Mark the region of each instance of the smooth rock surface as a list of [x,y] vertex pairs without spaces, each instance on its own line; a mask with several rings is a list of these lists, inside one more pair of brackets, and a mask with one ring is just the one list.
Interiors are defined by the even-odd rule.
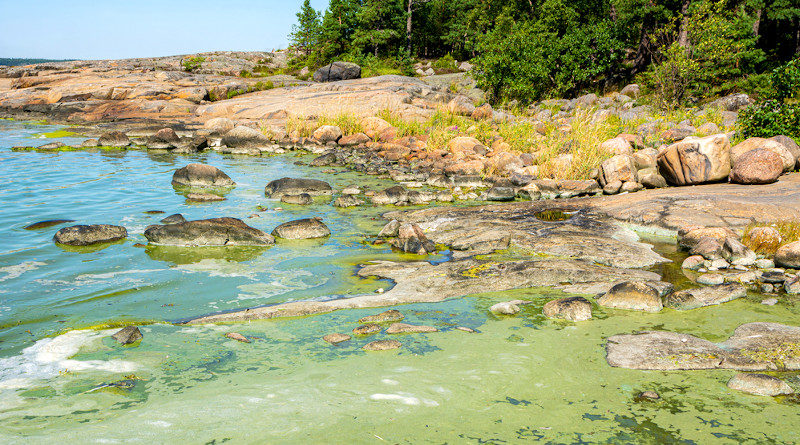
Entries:
[[123,239],[127,237],[127,230],[121,226],[102,224],[94,225],[77,225],[63,228],[56,232],[53,239],[57,243],[72,246],[87,246],[95,244],[112,242]]
[[201,220],[189,221],[181,223],[149,226],[145,231],[144,235],[150,243],[160,245],[185,246],[189,247],[206,246],[268,246],[274,244],[274,238],[258,229],[249,226],[239,219],[226,217]]

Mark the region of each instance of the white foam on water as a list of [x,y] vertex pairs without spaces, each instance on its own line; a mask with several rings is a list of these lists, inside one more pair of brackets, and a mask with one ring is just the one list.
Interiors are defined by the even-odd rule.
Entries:
[[28,261],[19,264],[10,266],[0,267],[0,274],[5,274],[5,276],[0,276],[0,282],[8,280],[17,278],[26,272],[30,271],[35,270],[42,266],[44,266],[48,263],[42,262],[32,261]]
[[183,272],[192,273],[206,273],[212,277],[239,277],[255,279],[256,275],[261,271],[254,267],[241,263],[220,259],[212,259],[206,258],[195,263],[178,265],[174,268]]
[[172,424],[168,422],[161,420],[157,420],[155,421],[151,421],[147,422],[148,424],[159,427],[166,428],[167,428],[173,425]]
[[386,378],[388,379],[382,379],[381,382],[388,385],[398,385],[400,384],[398,381],[390,379]]
[[413,396],[400,394],[387,394],[378,393],[370,395],[370,400],[381,401],[397,401],[402,403],[406,405],[415,406],[424,404],[426,406],[439,406],[438,402],[431,400],[421,400],[418,398]]
[[19,355],[0,359],[0,389],[13,389],[29,387],[36,380],[46,379],[56,376],[65,371],[72,372],[94,370],[116,373],[125,373],[134,371],[137,367],[135,363],[121,360],[76,360],[71,358],[79,352],[81,348],[111,334],[113,330],[100,331],[82,330],[68,332],[57,337],[41,339],[32,345],[24,349]]

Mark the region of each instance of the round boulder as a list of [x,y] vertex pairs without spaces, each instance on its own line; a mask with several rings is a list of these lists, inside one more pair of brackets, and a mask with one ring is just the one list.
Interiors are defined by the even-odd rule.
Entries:
[[232,187],[236,185],[234,181],[229,176],[219,169],[213,166],[199,163],[193,163],[175,171],[172,180],[172,184],[177,186],[200,187],[219,187],[223,188]]
[[233,148],[260,148],[271,144],[270,139],[258,130],[245,126],[236,126],[225,134],[221,141],[222,145]]
[[305,193],[311,196],[319,196],[332,194],[332,189],[330,185],[323,181],[313,179],[295,178],[290,178],[286,177],[269,182],[265,188],[265,195],[270,198],[279,199],[284,195],[297,195]]
[[796,269],[800,269],[800,241],[795,241],[779,247],[775,254],[774,262],[779,267]]
[[94,225],[77,225],[63,228],[56,232],[54,236],[54,241],[59,244],[74,246],[85,246],[116,241],[127,237],[127,232],[125,228],[121,226],[100,224]]
[[763,148],[759,148],[747,152],[738,157],[734,162],[734,165],[730,174],[730,182],[741,184],[767,184],[775,182],[784,170],[784,166],[782,158],[776,152]]
[[658,291],[647,283],[641,282],[624,282],[614,285],[604,296],[596,301],[601,306],[619,309],[636,310],[650,312],[660,312],[663,308],[662,301]]
[[150,226],[145,230],[144,235],[151,244],[194,247],[201,246],[268,246],[274,244],[274,238],[258,229],[249,226],[239,219],[226,217],[202,220],[188,221],[180,223]]
[[322,221],[321,218],[316,217],[297,220],[284,223],[278,226],[273,230],[272,235],[279,238],[288,239],[306,239],[328,237],[331,233],[329,229]]
[[114,131],[103,134],[99,137],[98,142],[99,146],[114,147],[120,148],[129,146],[131,142],[127,135],[120,131]]
[[318,142],[324,144],[328,142],[335,142],[339,140],[343,135],[342,131],[339,126],[325,125],[316,129],[313,134],[313,138]]
[[543,306],[543,313],[546,317],[564,319],[575,322],[588,320],[592,318],[592,310],[591,303],[583,297],[569,297],[550,301]]
[[744,238],[744,243],[755,252],[762,253],[774,252],[780,245],[782,241],[782,237],[779,231],[773,227],[754,227],[748,231]]

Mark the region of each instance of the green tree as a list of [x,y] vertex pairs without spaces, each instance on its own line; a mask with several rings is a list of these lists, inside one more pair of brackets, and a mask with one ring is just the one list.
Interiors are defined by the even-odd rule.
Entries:
[[356,15],[358,27],[353,34],[352,43],[354,47],[364,53],[372,53],[377,57],[382,49],[384,54],[396,54],[403,40],[405,13],[403,9],[401,0],[364,0]]
[[361,4],[360,0],[331,0],[330,4],[323,17],[321,27],[321,36],[318,48],[322,60],[328,62],[337,57],[350,51],[352,38],[354,32],[357,27],[357,23],[356,16]]
[[309,0],[305,0],[300,10],[296,15],[298,23],[292,27],[292,31],[289,37],[292,47],[296,50],[304,53],[307,58],[318,47],[321,29],[320,14],[311,5]]

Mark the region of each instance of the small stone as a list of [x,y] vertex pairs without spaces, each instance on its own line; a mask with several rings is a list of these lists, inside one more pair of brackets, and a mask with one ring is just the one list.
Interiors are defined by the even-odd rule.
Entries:
[[768,298],[763,300],[762,300],[761,304],[765,305],[772,306],[776,305],[778,303],[778,299],[776,298]]
[[704,264],[704,260],[702,256],[698,255],[693,255],[686,258],[682,263],[681,267],[684,269],[695,270],[700,269],[703,264]]
[[726,269],[731,265],[728,262],[723,259],[715,259],[717,260],[712,260],[711,263],[710,268],[714,268],[715,270]]
[[724,276],[720,274],[705,274],[700,276],[697,280],[698,284],[708,285],[710,286],[723,284],[725,280]]
[[768,283],[765,283],[760,286],[760,288],[762,293],[773,293],[775,289],[773,285]]
[[376,333],[381,331],[383,329],[379,325],[375,324],[364,324],[353,329],[353,333],[356,335],[368,335]]
[[402,345],[399,341],[393,340],[380,340],[378,341],[374,341],[364,345],[362,349],[369,351],[376,351],[391,350],[400,348]]
[[569,297],[550,301],[543,306],[543,314],[549,318],[559,318],[575,322],[588,320],[592,318],[592,310],[591,303],[583,297]]
[[346,195],[357,195],[362,193],[361,189],[357,186],[355,185],[350,185],[341,190],[341,194]]
[[653,400],[659,400],[661,396],[657,393],[653,391],[646,391],[639,393],[638,397],[642,399]]
[[514,315],[520,312],[520,308],[512,302],[502,302],[494,305],[489,308],[490,312],[501,315]]
[[647,283],[641,282],[623,282],[615,285],[604,295],[596,301],[599,305],[618,309],[635,310],[650,312],[657,312],[663,309],[661,297],[658,291]]
[[338,333],[334,333],[323,336],[323,340],[331,344],[338,344],[351,339],[352,338],[350,335]]
[[367,316],[360,319],[359,322],[363,324],[391,322],[399,321],[404,319],[403,315],[400,311],[392,309],[393,310],[388,310],[381,313]]
[[800,294],[800,279],[796,276],[793,277],[786,280],[784,284],[785,292],[793,295]]
[[308,205],[313,203],[312,197],[306,193],[303,193],[295,195],[289,194],[282,195],[280,201],[284,203],[298,205]]
[[138,327],[134,326],[126,326],[119,331],[112,335],[112,338],[120,344],[122,345],[126,345],[134,343],[142,339],[143,336]]
[[226,338],[234,340],[245,343],[249,343],[252,341],[239,333],[234,332],[230,332],[225,334]]
[[473,333],[477,332],[475,330],[468,327],[460,326],[459,326],[454,329],[469,333]]
[[430,326],[418,325],[414,325],[403,323],[392,323],[386,331],[387,334],[414,333],[423,333],[438,332],[437,328]]
[[756,395],[767,396],[773,396],[791,394],[794,392],[790,386],[778,378],[763,374],[751,373],[739,373],[729,380],[727,386],[732,389]]

